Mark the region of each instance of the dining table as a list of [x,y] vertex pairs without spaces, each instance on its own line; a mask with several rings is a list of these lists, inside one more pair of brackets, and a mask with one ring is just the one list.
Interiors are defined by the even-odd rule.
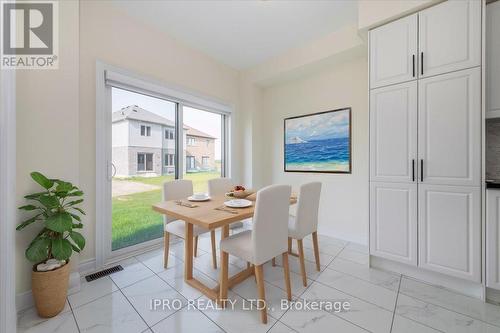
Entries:
[[[229,228],[232,223],[238,222],[252,217],[255,210],[255,201],[251,206],[242,208],[234,208],[226,207],[224,203],[230,199],[223,195],[220,196],[212,196],[209,200],[203,201],[191,202],[186,199],[182,200],[176,200],[164,201],[153,205],[152,209],[157,212],[168,216],[174,218],[185,221],[185,231],[184,244],[185,248],[184,269],[184,279],[187,284],[196,289],[212,300],[217,301],[219,297],[220,286],[218,285],[214,288],[209,287],[193,276],[193,260],[194,256],[193,243],[193,228],[195,225],[210,230],[222,228],[221,240],[229,236]],[[247,265],[247,268],[230,277],[228,281],[228,289],[255,274],[252,265]],[[297,197],[293,194],[290,198],[291,206],[297,202]]]

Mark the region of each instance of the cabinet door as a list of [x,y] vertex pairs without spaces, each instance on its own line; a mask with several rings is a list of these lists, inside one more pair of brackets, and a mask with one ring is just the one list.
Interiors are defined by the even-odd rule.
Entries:
[[424,10],[419,13],[419,74],[422,77],[426,77],[472,67],[480,65],[481,59],[481,1],[473,0],[450,0]]
[[500,94],[498,93],[500,90],[500,39],[498,33],[500,30],[500,2],[489,3],[486,7],[486,40],[485,44],[486,54],[486,66],[487,70],[485,71],[486,81],[485,90],[486,88],[486,118],[496,118],[500,117]]
[[480,187],[465,187],[430,185],[418,184],[419,207],[418,230],[419,266],[426,269],[469,280],[480,282],[481,278],[481,236]]
[[370,31],[370,87],[374,88],[407,81],[412,80],[416,78],[417,44],[417,14],[401,19]]
[[460,71],[419,80],[418,133],[419,181],[430,184],[480,186],[481,142],[481,96],[480,67],[467,70]]
[[370,181],[403,182],[409,183],[415,181],[416,173],[417,145],[417,80],[405,83],[371,90],[370,96]]
[[370,254],[376,256],[382,257],[412,265],[417,265],[417,184],[389,183],[380,183],[374,182],[370,184]]
[[486,229],[486,286],[492,288],[500,290],[500,242],[500,189],[498,190],[487,190],[487,201],[486,206],[487,210]]

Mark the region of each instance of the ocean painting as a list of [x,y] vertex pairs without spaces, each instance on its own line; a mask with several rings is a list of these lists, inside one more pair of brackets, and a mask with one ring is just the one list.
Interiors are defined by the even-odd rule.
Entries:
[[288,172],[317,172],[340,173],[351,173],[351,108],[342,109],[289,118],[285,119],[284,124],[285,135],[284,162],[284,170]]

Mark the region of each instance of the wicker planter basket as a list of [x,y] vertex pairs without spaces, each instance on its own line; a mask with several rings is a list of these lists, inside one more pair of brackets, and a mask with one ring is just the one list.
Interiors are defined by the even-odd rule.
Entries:
[[43,272],[36,272],[36,265],[35,265],[32,272],[32,291],[35,302],[35,305],[39,316],[45,318],[54,317],[62,311],[65,305],[68,287],[70,268],[69,260],[65,265],[54,270]]

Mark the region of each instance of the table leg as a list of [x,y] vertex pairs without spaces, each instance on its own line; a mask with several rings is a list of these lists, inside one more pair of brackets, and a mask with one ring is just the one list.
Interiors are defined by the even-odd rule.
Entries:
[[224,225],[222,229],[221,239],[227,238],[229,235],[229,225]]
[[[197,279],[193,277],[193,258],[194,252],[193,245],[193,225],[186,222],[185,243],[185,252],[184,279],[187,284],[203,293],[204,295],[213,300],[220,301],[220,292],[225,289],[219,285],[214,288],[210,288]],[[227,279],[227,289],[241,282],[250,276],[254,274],[254,267],[251,266],[244,270]],[[229,236],[229,226],[227,225],[222,228],[221,238],[223,239]],[[223,264],[220,271],[224,271],[224,265]],[[228,295],[223,295],[225,299]],[[222,259],[221,265],[224,261]]]
[[184,253],[185,264],[184,277],[185,281],[191,280],[193,276],[193,224],[186,222],[185,232],[185,236],[184,240],[185,244],[185,255]]
[[[221,266],[219,286],[220,287],[219,294],[219,302],[222,307],[225,307],[225,300],[227,299],[228,285],[228,254],[221,249],[220,250],[220,256],[221,254],[220,263]],[[222,231],[221,236],[221,240],[229,236],[229,225],[224,225]]]

